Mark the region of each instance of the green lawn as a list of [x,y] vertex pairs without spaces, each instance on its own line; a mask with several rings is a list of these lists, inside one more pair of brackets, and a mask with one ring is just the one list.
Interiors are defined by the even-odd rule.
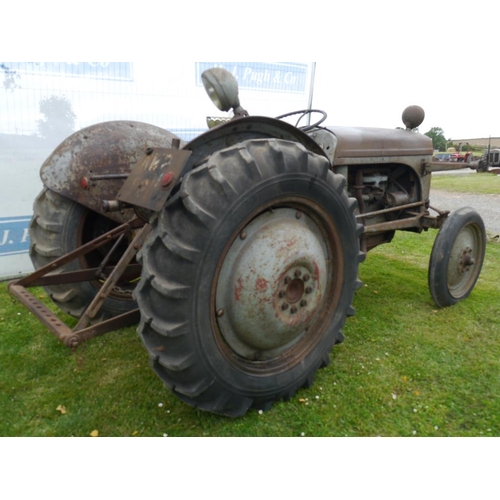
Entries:
[[250,411],[244,418],[232,419],[212,415],[189,407],[171,394],[149,368],[148,359],[134,328],[123,329],[91,340],[74,352],[65,347],[6,292],[6,283],[0,284],[0,413],[0,436],[88,436],[92,433],[102,436],[447,436],[500,436],[500,320],[498,316],[500,300],[500,244],[488,244],[486,262],[476,288],[467,300],[451,308],[436,309],[427,288],[427,266],[435,231],[421,234],[398,233],[392,243],[373,250],[359,269],[364,285],[355,296],[356,315],[348,320],[344,330],[346,341],[334,349],[330,366],[318,372],[311,388],[299,391],[291,401],[276,403],[269,412]]
[[437,189],[462,193],[485,194],[500,194],[500,176],[489,171],[484,173],[470,173],[468,174],[462,173],[442,175],[433,175],[431,183],[432,188]]

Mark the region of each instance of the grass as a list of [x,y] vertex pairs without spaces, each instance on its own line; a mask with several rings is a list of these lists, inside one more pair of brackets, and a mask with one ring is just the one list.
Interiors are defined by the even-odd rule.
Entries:
[[432,188],[437,189],[462,193],[485,194],[500,194],[500,175],[488,172],[483,173],[444,175],[433,175],[431,183]]
[[[63,346],[26,310],[8,295],[5,283],[0,284],[0,367],[0,436],[88,436],[97,432],[99,436],[470,436],[500,436],[500,320],[498,316],[500,297],[500,244],[488,244],[486,262],[476,288],[468,299],[451,308],[436,309],[427,288],[427,266],[435,231],[420,235],[400,232],[392,243],[373,250],[359,269],[364,285],[355,296],[356,315],[347,321],[344,331],[347,340],[331,352],[332,364],[317,373],[314,384],[308,389],[301,389],[290,402],[277,402],[271,410],[262,414],[253,410],[240,419],[223,418],[191,408],[171,394],[149,368],[148,359],[134,328],[128,328],[93,339],[74,352]],[[44,297],[42,290],[36,290],[37,295]]]

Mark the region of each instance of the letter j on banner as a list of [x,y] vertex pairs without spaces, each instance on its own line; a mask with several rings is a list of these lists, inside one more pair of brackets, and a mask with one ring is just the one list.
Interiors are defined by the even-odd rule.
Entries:
[[0,256],[12,255],[25,253],[29,251],[29,242],[28,229],[31,218],[30,216],[22,216],[20,217],[14,217],[0,218]]

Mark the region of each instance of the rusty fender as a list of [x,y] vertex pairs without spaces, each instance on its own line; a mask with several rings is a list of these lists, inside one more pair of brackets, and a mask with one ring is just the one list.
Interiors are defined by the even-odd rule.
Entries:
[[[175,134],[156,126],[140,122],[130,121],[111,121],[93,125],[76,132],[64,140],[45,161],[41,167],[40,174],[43,184],[49,189],[81,204],[96,212],[104,214],[102,207],[102,200],[114,200],[123,183],[146,150],[157,147],[171,148],[173,139],[179,139]],[[130,220],[134,212],[129,209],[121,212],[105,213],[106,216],[121,223]]]

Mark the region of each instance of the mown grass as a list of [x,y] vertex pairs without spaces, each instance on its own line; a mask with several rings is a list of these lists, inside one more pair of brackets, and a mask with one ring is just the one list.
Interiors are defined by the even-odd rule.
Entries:
[[490,172],[482,173],[459,173],[451,175],[433,175],[431,183],[432,188],[437,189],[461,193],[484,194],[500,194],[500,175]]
[[89,436],[94,430],[101,436],[460,436],[500,436],[500,319],[498,315],[500,299],[500,244],[488,244],[486,261],[478,284],[469,299],[451,308],[436,309],[427,288],[427,266],[435,232],[421,234],[399,233],[391,244],[373,250],[359,269],[364,285],[355,296],[356,315],[347,321],[344,331],[347,340],[331,352],[332,364],[318,372],[311,388],[300,390],[290,402],[278,402],[266,413],[252,411],[237,420],[209,414],[187,406],[166,390],[148,366],[148,359],[134,328],[128,328],[93,339],[74,352],[63,346],[28,312],[8,295],[5,283],[0,284],[0,417],[0,436]]

